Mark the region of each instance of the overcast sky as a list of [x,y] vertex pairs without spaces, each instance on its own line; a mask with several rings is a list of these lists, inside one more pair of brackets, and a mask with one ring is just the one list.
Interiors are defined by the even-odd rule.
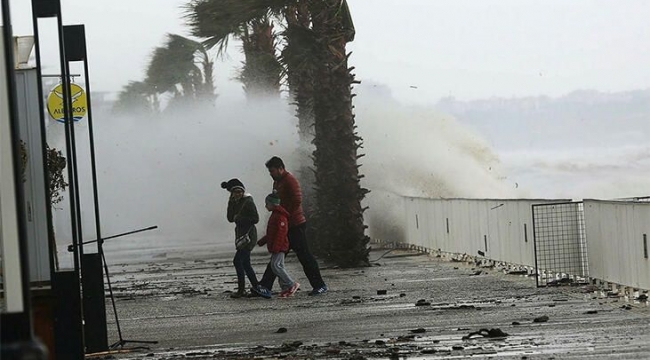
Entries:
[[[454,96],[460,99],[468,99],[501,96],[505,97],[543,94],[557,96],[578,89],[595,89],[603,91],[620,91],[650,87],[650,1],[644,0],[412,0],[349,0],[357,31],[357,38],[349,47],[355,52],[351,60],[359,79],[387,84],[400,100],[422,104],[433,103],[443,96]],[[187,34],[182,18],[184,1],[174,0],[63,0],[65,24],[85,23],[86,27],[93,88],[97,90],[117,90],[128,81],[141,79],[151,49],[160,44],[167,32]],[[241,86],[230,81],[241,59],[238,46],[232,46],[228,60],[216,68],[220,95],[241,96]],[[12,0],[14,32],[18,34],[31,34],[30,1]],[[55,41],[52,23],[43,22],[46,64],[55,65]]]

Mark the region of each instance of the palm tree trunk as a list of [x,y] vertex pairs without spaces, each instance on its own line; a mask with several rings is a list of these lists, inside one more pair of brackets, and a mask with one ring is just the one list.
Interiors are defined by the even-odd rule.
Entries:
[[244,33],[241,37],[245,58],[244,66],[240,75],[240,79],[244,85],[244,89],[248,98],[275,97],[280,97],[280,84],[282,68],[277,58],[275,36],[273,32],[273,25],[269,19],[259,19],[253,21],[245,27]]
[[346,4],[341,0],[313,0],[309,3],[312,16],[313,27],[319,46],[319,65],[316,72],[314,88],[315,143],[314,160],[316,167],[316,187],[317,217],[315,226],[317,231],[317,243],[327,244],[327,249],[332,260],[343,267],[353,267],[368,264],[368,246],[369,239],[365,234],[365,228],[361,201],[369,191],[361,187],[357,151],[360,147],[361,138],[357,135],[353,111],[351,87],[354,82],[354,76],[348,66],[348,55],[346,51],[346,44],[351,38],[350,28],[345,21],[349,21]]
[[[298,132],[300,144],[297,150],[298,167],[296,174],[302,186],[303,194],[303,207],[307,218],[312,220],[315,208],[315,193],[314,189],[315,177],[313,169],[314,165],[311,156],[313,151],[314,127],[313,99],[314,95],[314,71],[316,62],[314,58],[314,52],[309,50],[315,43],[311,29],[311,19],[306,1],[302,0],[297,4],[286,8],[284,15],[287,22],[287,28],[284,33],[286,45],[282,53],[282,57],[286,66],[287,80],[292,101],[296,109],[296,116],[298,120]],[[312,240],[311,247],[314,252],[321,255],[326,255],[318,242]],[[313,233],[313,221],[308,221],[308,233]],[[315,240],[310,235],[309,239]]]

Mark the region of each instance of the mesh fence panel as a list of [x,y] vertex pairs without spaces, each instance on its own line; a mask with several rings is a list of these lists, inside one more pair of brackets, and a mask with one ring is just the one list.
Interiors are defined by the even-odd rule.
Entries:
[[584,215],[582,202],[574,202],[570,203],[532,205],[534,242],[537,279],[537,286],[549,286],[584,282],[588,276],[587,248],[586,243]]

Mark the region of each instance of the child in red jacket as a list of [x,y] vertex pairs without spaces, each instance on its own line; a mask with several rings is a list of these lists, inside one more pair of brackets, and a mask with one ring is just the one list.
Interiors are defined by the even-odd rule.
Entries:
[[259,246],[267,245],[268,250],[271,254],[270,266],[274,273],[278,278],[282,291],[279,297],[291,297],[298,289],[300,284],[292,279],[290,275],[286,272],[284,265],[285,254],[289,251],[288,231],[289,225],[289,213],[280,203],[280,198],[275,194],[271,194],[266,197],[265,201],[267,210],[272,212],[268,222],[266,235],[257,242]]

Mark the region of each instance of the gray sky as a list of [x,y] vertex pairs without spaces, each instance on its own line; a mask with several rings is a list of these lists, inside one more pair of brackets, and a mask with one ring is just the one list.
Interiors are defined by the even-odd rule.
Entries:
[[[388,84],[400,100],[417,103],[434,103],[439,97],[451,95],[461,99],[480,98],[494,96],[561,95],[576,89],[591,88],[603,91],[619,91],[650,87],[650,1],[642,0],[603,1],[595,0],[350,0],[358,36],[349,48],[354,51],[351,65],[356,66],[358,78]],[[181,17],[184,1],[172,0],[105,1],[63,0],[65,24],[86,23],[94,90],[117,90],[129,80],[140,79],[151,49],[160,44],[166,32],[187,33]],[[241,59],[238,45],[233,41],[229,60],[217,67],[218,90],[221,95],[241,96],[240,85],[230,81]],[[15,34],[31,33],[30,2],[12,0]],[[43,34],[50,47],[46,51],[51,57],[45,62],[54,65],[54,39],[51,35]]]

